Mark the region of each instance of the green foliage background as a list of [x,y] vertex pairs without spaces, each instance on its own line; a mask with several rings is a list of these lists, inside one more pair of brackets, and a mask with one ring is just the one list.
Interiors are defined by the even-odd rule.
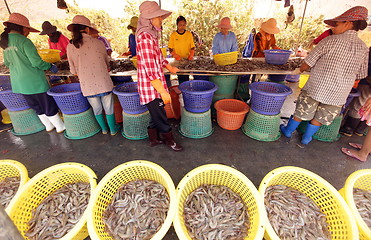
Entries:
[[[174,6],[178,6],[178,10],[174,11],[164,22],[161,45],[166,46],[171,32],[176,31],[176,19],[179,15],[183,15],[187,19],[188,25],[188,30],[196,31],[203,41],[203,46],[196,48],[196,55],[208,56],[211,48],[213,37],[219,30],[215,27],[222,17],[227,16],[231,18],[233,28],[232,31],[237,35],[240,51],[241,53],[247,38],[252,28],[256,28],[258,32],[262,19],[253,19],[252,14],[253,0],[242,0],[238,1],[232,0],[217,1],[195,0],[173,0]],[[97,25],[100,34],[111,40],[112,49],[120,54],[127,51],[128,37],[131,31],[127,29],[130,19],[134,15],[139,16],[139,5],[144,0],[126,0],[127,4],[124,11],[125,18],[113,18],[104,11],[91,9],[81,8],[77,6],[69,6],[69,11],[67,19],[45,19],[57,26],[60,31],[69,38],[71,33],[66,30],[67,25],[71,23],[74,16],[80,14],[87,16],[93,22]],[[284,23],[288,8],[283,8],[275,17],[281,30],[279,34],[276,35],[277,43],[282,49],[294,49],[297,43],[301,21],[301,17],[298,17],[299,13],[296,13],[297,16],[294,22],[286,27]],[[301,37],[297,45],[304,48],[308,48],[312,40],[326,30],[322,16],[318,18],[305,17]],[[47,40],[47,36],[42,36],[33,33],[28,36],[35,44],[37,48],[48,48]],[[371,45],[370,37],[371,33],[363,31],[360,34],[367,44]],[[41,29],[41,23],[30,23],[35,27]],[[2,32],[4,26],[0,23],[0,31]],[[2,51],[0,51],[0,61],[2,61]]]

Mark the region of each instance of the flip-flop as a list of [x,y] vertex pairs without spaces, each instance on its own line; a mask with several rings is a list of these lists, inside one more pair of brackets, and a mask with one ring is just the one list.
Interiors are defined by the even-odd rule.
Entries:
[[362,144],[354,143],[349,143],[350,146],[357,149],[361,149],[363,145]]
[[366,160],[362,160],[360,159],[350,152],[350,149],[345,148],[341,148],[341,151],[348,156],[360,161],[363,162],[367,161],[367,158]]

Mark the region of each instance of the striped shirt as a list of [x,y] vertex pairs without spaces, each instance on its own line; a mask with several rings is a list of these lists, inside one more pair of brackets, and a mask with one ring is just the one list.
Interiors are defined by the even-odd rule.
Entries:
[[333,105],[343,105],[346,101],[347,97],[350,92],[355,80],[365,78],[367,75],[368,59],[368,49],[365,43],[357,37],[357,32],[353,30],[349,30],[344,33],[336,35],[329,36],[321,41],[310,53],[304,61],[311,67],[311,72],[307,83],[304,88],[310,97],[324,104]]
[[136,49],[137,53],[137,58],[138,86],[138,91],[140,95],[140,103],[143,105],[148,103],[152,101],[157,98],[161,98],[160,94],[157,92],[150,82],[157,79],[160,79],[165,89],[167,89],[166,81],[163,68],[169,63],[165,60],[159,47],[158,40],[153,37],[148,33],[142,32],[136,37],[137,47]]

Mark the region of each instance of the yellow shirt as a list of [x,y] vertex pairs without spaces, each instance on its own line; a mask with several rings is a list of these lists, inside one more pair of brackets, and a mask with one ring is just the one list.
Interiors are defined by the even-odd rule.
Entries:
[[192,33],[190,31],[186,31],[182,34],[180,34],[175,31],[170,36],[169,45],[168,43],[168,48],[174,49],[174,50],[180,57],[184,58],[188,58],[190,53],[190,50],[195,47]]

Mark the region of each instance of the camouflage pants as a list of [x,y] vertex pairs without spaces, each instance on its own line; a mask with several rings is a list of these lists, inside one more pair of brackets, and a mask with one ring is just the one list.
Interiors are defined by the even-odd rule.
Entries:
[[307,121],[314,119],[324,125],[330,125],[335,117],[339,115],[342,106],[339,106],[323,104],[315,100],[308,95],[306,91],[302,91],[297,100],[294,116],[302,120]]

